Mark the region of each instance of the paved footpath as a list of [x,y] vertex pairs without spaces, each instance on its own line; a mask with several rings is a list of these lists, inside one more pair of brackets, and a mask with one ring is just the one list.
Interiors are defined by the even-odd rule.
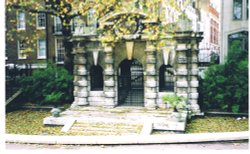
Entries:
[[71,150],[92,151],[107,152],[114,151],[112,152],[131,151],[159,151],[174,150],[178,149],[179,150],[242,150],[247,151],[249,150],[249,146],[248,141],[227,141],[225,142],[206,142],[200,143],[178,144],[161,144],[139,145],[96,145],[92,146],[88,145],[52,145],[30,144],[24,144],[10,143],[6,143],[6,151],[15,150]]

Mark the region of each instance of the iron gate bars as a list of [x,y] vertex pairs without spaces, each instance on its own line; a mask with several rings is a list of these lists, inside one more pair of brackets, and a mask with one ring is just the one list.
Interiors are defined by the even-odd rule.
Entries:
[[127,59],[122,61],[119,67],[118,76],[118,105],[129,106],[143,106],[144,104],[144,86],[143,71],[143,67],[141,63],[137,60],[135,59],[131,60],[127,60]]

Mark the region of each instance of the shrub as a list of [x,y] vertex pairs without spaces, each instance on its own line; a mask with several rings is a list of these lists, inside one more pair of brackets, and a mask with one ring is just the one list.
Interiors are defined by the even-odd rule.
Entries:
[[170,94],[162,96],[162,98],[163,102],[169,104],[174,110],[176,112],[179,110],[185,110],[187,106],[186,105],[186,99],[184,97]]
[[205,109],[219,109],[223,111],[236,112],[234,113],[241,112],[248,112],[248,51],[240,50],[240,48],[235,48],[238,47],[240,42],[235,41],[231,47],[228,56],[228,58],[225,64],[218,65],[214,65],[209,68],[208,69],[205,74],[205,78],[203,82],[203,87],[204,105]]
[[32,76],[29,76],[24,78],[20,81],[23,91],[24,97],[28,99],[28,101],[34,102],[38,105],[48,104],[52,104],[56,106],[61,104],[63,102],[71,101],[73,97],[72,92],[73,85],[72,81],[73,79],[71,75],[64,68],[56,66],[56,65],[49,63],[47,67],[48,68],[35,70]]

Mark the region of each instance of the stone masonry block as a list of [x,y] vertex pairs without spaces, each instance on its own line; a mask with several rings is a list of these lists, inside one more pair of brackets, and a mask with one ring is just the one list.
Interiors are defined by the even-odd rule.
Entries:
[[188,74],[188,70],[186,69],[177,69],[177,75],[187,75]]
[[177,81],[176,84],[177,87],[188,87],[188,82],[186,81]]
[[77,81],[77,85],[80,86],[85,87],[83,86],[88,86],[88,81],[86,80],[79,80],[81,81]]
[[176,50],[186,50],[187,47],[186,44],[179,44],[181,43],[177,44],[177,46]]
[[190,83],[191,87],[199,87],[199,81],[191,81]]
[[115,106],[115,98],[107,98],[106,96],[105,101],[105,106]]
[[145,99],[145,107],[148,108],[156,108],[156,99]]
[[112,52],[113,50],[112,46],[107,46],[104,48],[104,52],[109,53],[107,52]]
[[105,59],[105,63],[108,64],[113,64],[114,63],[114,59],[107,57]]
[[104,75],[114,75],[114,70],[105,70],[104,73]]
[[155,64],[156,62],[156,58],[147,58],[146,61],[147,64]]
[[78,75],[88,75],[88,71],[86,70],[77,70],[76,73]]
[[199,93],[190,93],[189,96],[190,99],[198,99],[199,95]]
[[189,102],[191,105],[198,104],[198,99],[190,99]]
[[88,105],[88,103],[87,98],[83,98],[75,97],[74,99],[74,103],[72,104],[77,105]]
[[74,62],[76,64],[86,64],[87,63],[87,59],[86,58],[76,57],[75,55]]
[[146,86],[149,87],[156,87],[157,86],[157,82],[155,81],[146,81]]
[[191,75],[198,75],[199,70],[197,69],[192,69],[191,71]]
[[106,97],[110,98],[114,98],[116,93],[114,92],[104,92],[105,96]]
[[88,101],[91,102],[104,102],[104,97],[88,97]]
[[157,98],[157,93],[145,93],[145,97],[148,98],[153,99]]
[[73,49],[74,53],[78,54],[87,52],[84,47],[74,47]]
[[88,97],[88,92],[77,92],[76,95],[77,93],[77,97],[84,98]]
[[188,94],[178,93],[177,92],[177,96],[181,96],[185,98],[189,97],[188,96]]
[[107,86],[115,86],[115,82],[113,81],[104,81],[104,85]]
[[90,91],[89,94],[90,97],[103,97],[104,96],[104,92],[102,91]]
[[156,70],[149,70],[151,71],[146,71],[146,74],[152,76],[156,75],[156,73],[157,75]]
[[177,58],[177,63],[184,64],[188,63],[187,62],[187,58],[185,57],[181,57]]

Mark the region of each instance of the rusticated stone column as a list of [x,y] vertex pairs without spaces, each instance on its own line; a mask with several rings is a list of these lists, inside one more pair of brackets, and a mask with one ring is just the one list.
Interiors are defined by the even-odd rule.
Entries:
[[176,71],[176,94],[179,96],[183,96],[187,98],[188,100],[189,108],[193,115],[201,113],[200,112],[200,108],[198,104],[198,96],[199,98],[198,89],[199,85],[198,78],[198,45],[202,37],[201,38],[201,33],[187,32],[179,32],[178,34],[177,32],[175,38],[177,42],[176,55],[176,63],[175,67]]
[[176,50],[176,61],[175,65],[176,73],[176,80],[175,85],[176,89],[176,93],[178,96],[182,96],[186,98],[188,98],[188,70],[187,61],[188,61],[186,53],[188,52],[187,44],[184,42],[177,41]]
[[114,74],[115,76],[114,67],[113,49],[113,48],[110,43],[106,43],[104,46],[105,60],[104,79],[104,91],[105,101],[104,106],[107,107],[115,107],[117,105],[115,99],[116,94],[115,89],[115,81]]
[[190,109],[194,115],[200,113],[200,108],[198,102],[199,93],[198,92],[199,83],[198,80],[198,55],[199,47],[198,45],[202,37],[202,33],[192,33],[191,37],[190,46],[190,48],[189,46],[191,52],[190,55],[189,73],[189,87],[188,91],[189,97]]
[[79,106],[88,105],[88,83],[87,78],[88,72],[86,68],[87,61],[86,56],[86,51],[84,47],[80,47],[78,46],[73,48],[74,53],[73,51],[74,57],[74,101],[72,105],[72,107]]
[[151,108],[155,109],[156,107],[157,89],[157,85],[156,74],[157,76],[156,69],[156,46],[154,41],[147,41],[146,43],[146,47],[145,51],[146,55],[146,73],[145,90],[144,94],[145,98],[145,107],[147,108]]

